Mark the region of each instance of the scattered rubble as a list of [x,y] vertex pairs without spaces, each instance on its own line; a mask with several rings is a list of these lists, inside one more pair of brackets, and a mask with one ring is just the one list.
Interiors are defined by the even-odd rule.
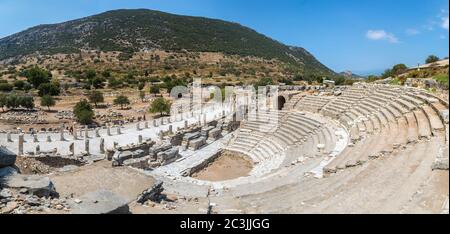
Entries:
[[48,113],[41,111],[11,111],[4,113],[0,114],[0,120],[3,120],[11,123],[18,124],[48,124],[48,122],[44,116]]
[[137,198],[137,202],[143,204],[148,201],[157,202],[159,202],[161,199],[161,194],[164,189],[163,186],[163,182],[159,181],[152,186],[152,187],[145,191]]
[[36,175],[27,175],[15,174],[17,175],[9,176],[4,182],[3,186],[7,188],[20,189],[26,189],[27,193],[35,195],[39,197],[57,197],[59,196],[55,189],[55,188],[51,180],[47,177],[40,176]]

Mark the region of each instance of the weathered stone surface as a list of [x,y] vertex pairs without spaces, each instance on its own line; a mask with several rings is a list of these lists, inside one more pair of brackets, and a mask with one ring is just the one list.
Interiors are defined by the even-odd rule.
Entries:
[[213,126],[210,126],[202,128],[201,132],[201,136],[207,137],[208,136],[210,131],[214,129],[214,128]]
[[121,162],[125,160],[130,159],[133,157],[133,152],[129,151],[121,151],[123,152],[117,151],[113,157],[113,160]]
[[132,158],[140,158],[145,156],[145,151],[140,149],[133,151],[132,154]]
[[148,166],[148,161],[150,158],[150,156],[145,156],[147,157],[137,158],[129,159],[122,162],[122,165],[125,166],[129,166],[139,168],[147,168]]
[[201,136],[201,133],[199,132],[192,132],[194,133],[189,133],[184,135],[183,140],[184,141],[189,141],[197,138]]
[[448,146],[447,146],[440,149],[440,152],[438,156],[432,166],[432,170],[449,170],[449,150]]
[[216,129],[212,129],[210,132],[209,130],[208,139],[213,140],[215,140],[219,138],[221,133],[221,129],[219,128],[214,128]]
[[5,198],[11,198],[12,196],[12,192],[8,189],[0,189],[0,199]]
[[17,155],[10,151],[5,147],[0,147],[0,168],[2,167],[6,167],[14,165],[16,160]]
[[77,214],[125,214],[129,213],[129,207],[127,201],[122,197],[110,191],[106,190],[100,190],[86,194],[79,198],[82,202],[80,203],[75,203],[72,205],[73,209],[72,213]]
[[157,181],[152,187],[145,191],[137,198],[137,202],[142,204],[149,200],[155,202],[157,202],[158,201],[162,191],[164,190],[162,181]]
[[157,155],[157,161],[161,163],[161,165],[166,165],[170,163],[171,163],[177,159],[179,155],[179,151],[177,147],[175,147],[168,150],[161,152],[160,151]]
[[206,142],[206,138],[205,137],[201,137],[196,139],[195,139],[189,142],[189,147],[187,147],[191,150],[197,150],[203,146]]
[[6,179],[4,183],[4,187],[11,188],[19,189],[26,188],[29,193],[41,197],[58,196],[58,195],[52,182],[49,177],[45,177],[34,175],[22,175],[16,174],[18,175],[11,176]]
[[444,123],[448,124],[449,122],[449,110],[442,110],[444,111],[440,111],[442,112],[440,113],[444,121]]

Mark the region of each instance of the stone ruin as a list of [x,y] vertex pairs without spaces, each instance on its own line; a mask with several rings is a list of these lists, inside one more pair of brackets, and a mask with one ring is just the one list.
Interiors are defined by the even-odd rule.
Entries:
[[0,114],[0,120],[4,120],[12,123],[19,124],[48,124],[48,122],[45,117],[46,113],[41,111],[25,111],[27,112],[21,111],[11,111],[4,113]]
[[149,140],[137,145],[132,144],[127,146],[121,147],[116,148],[111,150],[107,150],[107,159],[112,161],[112,166],[126,166],[130,165],[135,164],[141,161],[145,161],[149,159],[150,149],[155,145],[154,141]]
[[163,182],[159,181],[157,181],[152,187],[145,191],[137,198],[137,202],[141,204],[143,204],[147,201],[159,202],[162,198],[163,198],[161,194],[162,193],[164,189],[163,186]]
[[203,126],[200,123],[189,127],[186,122],[184,128],[174,131],[171,124],[168,131],[160,131],[160,144],[150,139],[144,141],[141,135],[139,137],[139,143],[129,145],[122,147],[117,147],[116,143],[114,148],[105,150],[106,158],[111,161],[114,167],[123,166],[129,166],[144,169],[155,168],[169,164],[177,160],[181,157],[179,153],[186,150],[196,151],[204,146],[217,140],[225,134],[235,130],[239,127],[239,123],[235,121],[228,121],[222,119],[217,121],[213,121]]

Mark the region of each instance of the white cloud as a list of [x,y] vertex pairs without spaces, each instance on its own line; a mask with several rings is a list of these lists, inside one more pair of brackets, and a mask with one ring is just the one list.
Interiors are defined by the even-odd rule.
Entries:
[[448,15],[444,17],[442,17],[442,25],[441,23],[442,28],[447,29],[445,30],[449,30],[449,17]]
[[366,35],[367,38],[371,40],[385,40],[391,43],[398,43],[399,41],[397,37],[391,33],[389,33],[383,30],[369,30]]
[[420,31],[416,29],[407,29],[406,32],[406,34],[411,36],[415,35],[420,34]]
[[447,9],[441,9],[441,11],[439,15],[438,16],[439,20],[440,18],[440,22],[437,24],[440,24],[441,27],[446,30],[449,30],[449,13]]

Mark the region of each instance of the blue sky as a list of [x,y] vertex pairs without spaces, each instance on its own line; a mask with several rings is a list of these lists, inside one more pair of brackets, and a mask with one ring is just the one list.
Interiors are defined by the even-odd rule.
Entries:
[[216,18],[240,23],[286,44],[305,47],[323,63],[338,72],[348,70],[364,74],[378,72],[397,63],[405,63],[410,66],[422,63],[429,54],[435,54],[442,57],[448,56],[449,47],[448,10],[448,0],[281,0],[141,0],[10,0],[0,0],[0,38],[39,24],[57,23],[90,15],[113,9],[121,9],[146,8],[178,14]]

